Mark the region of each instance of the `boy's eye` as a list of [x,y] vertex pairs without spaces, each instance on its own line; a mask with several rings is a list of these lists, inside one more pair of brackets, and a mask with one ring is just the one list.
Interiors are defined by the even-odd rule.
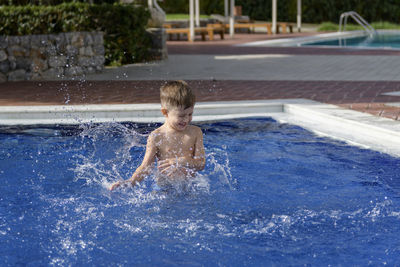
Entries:
[[185,118],[187,116],[191,117],[193,113],[189,113],[191,114],[183,115],[178,115],[179,118]]

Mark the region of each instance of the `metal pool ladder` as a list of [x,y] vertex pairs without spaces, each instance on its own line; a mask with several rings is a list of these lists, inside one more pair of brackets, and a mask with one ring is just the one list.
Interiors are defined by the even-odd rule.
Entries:
[[377,34],[376,30],[363,18],[356,12],[354,11],[348,11],[350,12],[345,12],[341,14],[340,18],[339,27],[339,32],[341,32],[345,30],[347,23],[348,17],[349,17],[353,18],[356,22],[362,26],[367,33],[371,36]]

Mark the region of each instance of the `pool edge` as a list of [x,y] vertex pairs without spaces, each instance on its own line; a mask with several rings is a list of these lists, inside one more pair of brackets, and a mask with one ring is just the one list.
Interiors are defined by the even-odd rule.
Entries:
[[[196,104],[193,122],[208,121],[214,121],[238,118],[253,117],[271,117],[281,122],[285,122],[297,125],[322,135],[328,136],[354,144],[400,157],[400,122],[393,120],[342,108],[334,105],[326,104],[306,99],[279,99],[273,100],[230,101],[220,102],[200,102]],[[43,125],[60,124],[64,125],[73,124],[110,122],[131,122],[146,123],[163,122],[164,119],[160,111],[160,104],[130,104],[108,105],[29,106],[0,106],[0,125]]]
[[[366,31],[356,30],[354,31],[336,32],[332,32],[320,33],[315,35],[302,37],[294,37],[266,40],[251,42],[246,43],[237,45],[243,47],[300,47],[327,48],[344,49],[367,50],[391,50],[396,51],[400,50],[400,48],[392,47],[389,48],[385,47],[372,47],[350,46],[330,46],[322,45],[304,46],[304,44],[315,42],[326,41],[334,40],[338,38],[350,38],[355,37],[366,36]],[[396,33],[400,34],[400,30],[395,29],[393,30],[384,30],[380,29],[376,32],[381,33]]]

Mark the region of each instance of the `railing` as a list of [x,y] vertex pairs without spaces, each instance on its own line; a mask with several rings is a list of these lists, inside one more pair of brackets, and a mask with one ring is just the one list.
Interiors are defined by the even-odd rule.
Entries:
[[348,12],[342,13],[340,17],[339,28],[339,32],[345,31],[345,30],[347,23],[348,17],[349,17],[353,18],[356,22],[362,26],[367,33],[371,36],[377,34],[376,30],[363,18],[356,12],[354,11],[350,11]]

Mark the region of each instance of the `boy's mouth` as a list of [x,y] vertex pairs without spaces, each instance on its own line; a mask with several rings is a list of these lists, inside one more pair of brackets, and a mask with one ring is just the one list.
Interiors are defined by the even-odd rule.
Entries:
[[186,127],[187,124],[185,123],[178,123],[178,126],[182,128]]

